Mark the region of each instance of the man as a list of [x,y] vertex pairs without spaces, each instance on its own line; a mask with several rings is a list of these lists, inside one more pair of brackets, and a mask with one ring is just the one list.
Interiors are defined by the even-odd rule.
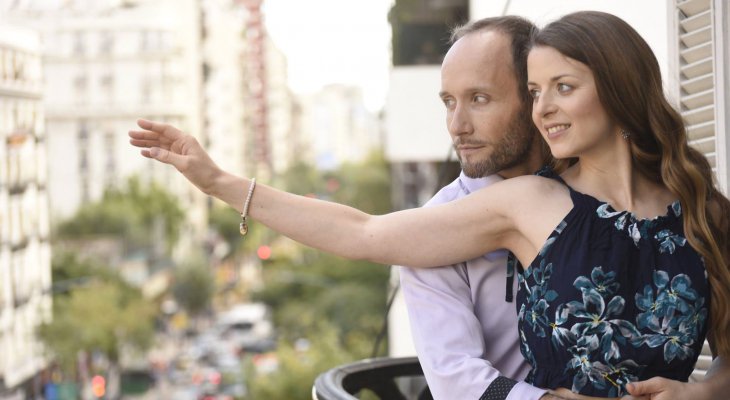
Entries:
[[[410,317],[416,350],[434,399],[488,399],[496,387],[502,387],[511,399],[538,399],[545,395],[545,391],[511,379],[522,379],[530,368],[520,353],[515,304],[504,300],[516,288],[512,282],[506,283],[507,253],[503,251],[489,254],[462,264],[430,269],[400,268],[401,284]],[[454,200],[502,179],[533,173],[546,161],[544,144],[530,118],[530,100],[526,84],[526,53],[531,33],[535,27],[531,22],[519,17],[499,17],[479,20],[456,30],[452,36],[453,44],[445,56],[441,71],[442,88],[440,96],[447,110],[447,126],[462,167],[461,176],[440,191],[426,206],[434,205]]]
[[[430,389],[435,399],[504,399],[536,400],[561,399],[558,395],[532,386],[522,381],[529,369],[519,350],[516,311],[511,298],[516,286],[507,272],[508,256],[502,250],[458,265],[420,269],[402,267],[400,271],[402,287],[411,322],[415,346]],[[426,206],[431,206],[454,200],[500,180],[535,172],[549,159],[549,153],[531,120],[531,100],[527,90],[526,55],[533,24],[520,17],[509,16],[483,19],[457,29],[452,36],[452,46],[445,56],[441,69],[442,88],[440,96],[447,110],[447,126],[462,167],[461,176],[440,191]],[[678,399],[689,394],[681,391],[702,388],[703,392],[693,392],[693,399],[713,398],[712,393],[722,393],[730,387],[725,361],[717,359],[706,385],[690,385],[659,378],[631,385],[628,389],[635,395],[655,394],[655,398]]]

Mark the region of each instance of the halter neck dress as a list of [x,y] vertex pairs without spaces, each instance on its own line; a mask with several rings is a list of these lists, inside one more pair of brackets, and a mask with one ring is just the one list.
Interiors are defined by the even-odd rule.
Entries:
[[585,395],[614,397],[626,394],[625,385],[630,382],[660,376],[685,382],[693,370],[707,334],[710,291],[703,260],[684,237],[680,202],[676,201],[667,207],[666,215],[650,219],[639,219],[627,211],[616,211],[607,203],[574,190],[550,169],[544,169],[537,174],[560,181],[568,187],[574,207],[551,234],[528,269],[519,268],[516,302],[522,354],[533,368],[525,380],[538,387],[554,389],[564,387]]

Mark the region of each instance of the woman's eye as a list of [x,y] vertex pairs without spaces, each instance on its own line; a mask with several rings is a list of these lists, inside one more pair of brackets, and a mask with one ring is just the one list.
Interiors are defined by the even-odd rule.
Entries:
[[529,95],[534,99],[536,100],[540,95],[540,91],[536,89],[530,89],[529,91]]
[[570,92],[573,88],[572,86],[567,84],[561,83],[560,82],[557,86],[557,88],[558,92],[562,94]]

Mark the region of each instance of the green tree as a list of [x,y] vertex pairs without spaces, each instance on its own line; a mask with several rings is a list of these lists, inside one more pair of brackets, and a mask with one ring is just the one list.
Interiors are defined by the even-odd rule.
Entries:
[[337,182],[337,188],[333,194],[333,201],[347,204],[373,214],[382,214],[392,211],[390,170],[382,152],[373,152],[363,163],[347,163],[341,166],[332,176]]
[[[275,321],[281,332],[291,340],[311,329],[317,321],[327,320],[335,326],[341,339],[354,331],[366,332],[374,337],[380,329],[386,301],[389,275],[389,268],[364,261],[354,261],[331,255],[299,245],[299,250],[291,257],[275,257],[265,262],[263,290],[253,294],[253,298],[273,306]],[[389,169],[381,153],[375,152],[362,163],[345,164],[335,171],[322,173],[307,165],[299,163],[282,176],[282,181],[291,185],[297,190],[352,205],[371,213],[380,214],[391,210]]]
[[279,236],[278,234],[261,225],[254,222],[249,222],[250,229],[245,237],[241,236],[239,231],[240,215],[237,211],[226,205],[216,203],[208,213],[209,221],[209,227],[217,231],[233,250],[231,254],[235,257],[254,253],[259,244],[269,241]]
[[272,399],[305,400],[311,399],[311,388],[316,378],[322,371],[366,357],[367,353],[361,350],[368,348],[368,342],[360,338],[344,345],[338,340],[337,328],[323,322],[306,346],[286,341],[280,341],[276,353],[278,366],[275,372],[257,372],[255,365],[249,365],[247,369],[250,385],[248,399]]
[[103,235],[116,235],[125,239],[128,244],[135,248],[142,247],[147,247],[156,240],[155,232],[161,231],[164,235],[165,244],[168,249],[177,241],[181,225],[184,220],[184,214],[176,197],[157,184],[143,185],[137,177],[131,177],[121,189],[111,188],[106,190],[101,200],[84,206],[72,217],[60,223],[57,230],[59,239],[76,239],[88,236]]
[[129,348],[143,351],[151,345],[154,332],[154,320],[156,306],[143,298],[140,291],[125,283],[114,271],[82,260],[70,253],[64,253],[55,257],[52,266],[55,292],[53,320],[38,327],[38,336],[60,364],[65,373],[73,373],[77,355],[82,351],[89,353],[96,351],[103,353],[113,363],[118,362],[120,348]]
[[[312,383],[318,374],[330,368],[370,356],[384,319],[390,270],[386,267],[363,261],[351,261],[296,244],[298,251],[274,251],[273,259],[263,262],[263,289],[253,294],[253,299],[269,304],[274,312],[274,321],[279,333],[280,343],[276,353],[279,364],[276,372],[257,376],[251,380],[251,399],[302,399],[309,398]],[[391,211],[389,170],[381,154],[375,153],[363,163],[342,165],[338,170],[322,173],[306,165],[297,165],[281,178],[287,189],[305,195],[311,193],[317,197],[349,204],[375,214]],[[303,351],[293,344],[305,339],[311,343],[309,350]],[[270,237],[269,243],[277,242]]]
[[215,289],[214,285],[214,281],[210,271],[202,260],[191,262],[178,268],[175,272],[172,293],[178,304],[192,316],[196,316],[207,309],[210,304]]
[[128,296],[134,296],[139,295],[139,291],[124,280],[116,270],[101,265],[94,261],[87,259],[81,259],[77,253],[61,250],[57,248],[54,253],[51,267],[54,296],[68,296],[76,288],[94,281],[99,281],[111,283],[123,289]]
[[321,193],[325,187],[325,182],[321,171],[316,170],[313,166],[300,160],[296,160],[280,177],[280,184],[288,191],[295,194],[304,195]]
[[306,337],[319,321],[327,320],[334,325],[342,338],[354,331],[363,332],[372,337],[376,336],[381,326],[386,303],[386,294],[389,277],[389,269],[383,266],[363,261],[351,261],[307,248],[301,248],[301,257],[299,261],[284,258],[267,263],[263,272],[265,285],[262,289],[254,294],[254,299],[269,304],[274,311],[275,324],[286,339],[291,340],[301,337]]

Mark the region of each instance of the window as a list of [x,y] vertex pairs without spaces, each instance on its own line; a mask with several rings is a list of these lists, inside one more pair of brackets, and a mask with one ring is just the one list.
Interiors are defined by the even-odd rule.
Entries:
[[116,165],[114,131],[108,131],[104,136],[104,154],[106,154],[105,167],[105,176],[106,186],[114,186],[116,178]]
[[80,56],[84,55],[86,51],[85,47],[84,38],[84,34],[81,32],[77,32],[73,34],[73,53],[78,56]]
[[100,82],[101,91],[106,102],[108,103],[112,103],[114,99],[114,81],[113,77],[109,72],[101,77]]
[[75,100],[78,104],[85,104],[87,96],[88,80],[86,75],[78,75],[74,80],[73,84],[75,93],[74,92]]
[[468,21],[469,11],[469,0],[396,0],[390,11],[389,17],[392,29],[392,36],[393,62],[395,66],[420,64],[439,65],[449,46],[450,29],[454,26],[460,25]]
[[151,80],[149,79],[143,79],[142,83],[142,87],[140,93],[140,99],[142,104],[148,104],[151,102],[152,96],[152,87]]
[[99,53],[103,55],[108,55],[113,53],[114,39],[113,33],[109,31],[101,33],[99,45]]
[[79,172],[82,178],[88,176],[89,168],[89,158],[88,149],[89,135],[88,128],[85,122],[82,122],[79,127],[77,138],[79,155],[78,164],[79,168]]

